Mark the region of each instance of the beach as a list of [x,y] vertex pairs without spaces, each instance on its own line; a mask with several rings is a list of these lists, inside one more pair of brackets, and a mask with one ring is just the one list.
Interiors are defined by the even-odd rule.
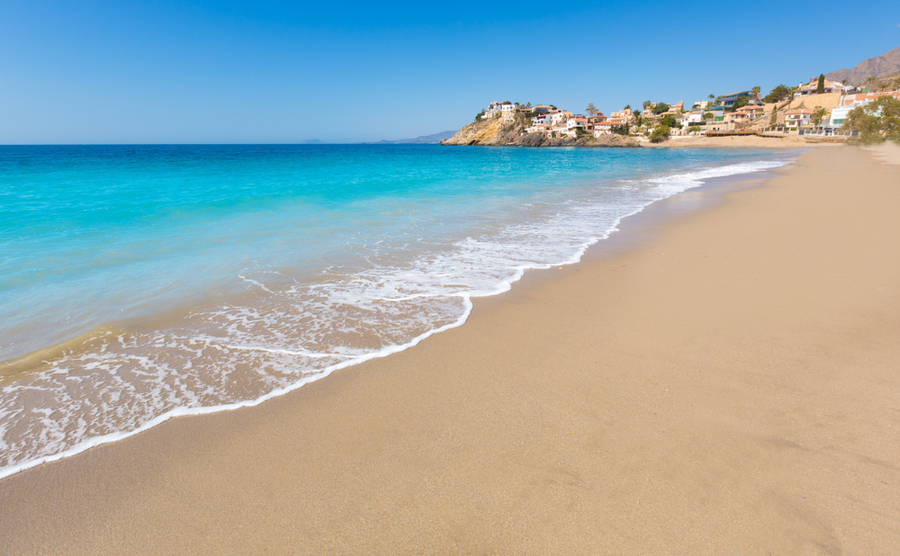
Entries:
[[469,321],[402,352],[351,367],[256,407],[170,420],[146,432],[0,480],[0,554],[377,554],[892,554],[900,543],[900,446],[897,442],[900,345],[900,149],[888,144],[875,153],[844,146],[813,150],[769,180],[732,184],[728,194],[692,190],[652,205],[612,237],[593,246],[578,264],[527,273],[507,294],[477,299]]
[[797,135],[786,135],[782,137],[767,137],[752,135],[738,136],[709,137],[703,136],[672,136],[668,140],[657,143],[652,143],[648,140],[643,140],[639,143],[642,147],[659,148],[757,148],[774,149],[778,148],[793,149],[814,147],[819,148],[829,148],[838,146],[842,143],[810,143],[805,137]]

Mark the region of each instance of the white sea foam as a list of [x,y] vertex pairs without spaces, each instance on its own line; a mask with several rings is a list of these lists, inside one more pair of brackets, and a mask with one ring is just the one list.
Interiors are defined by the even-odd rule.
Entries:
[[651,203],[700,185],[708,179],[777,168],[785,162],[768,160],[734,164],[685,173],[608,184],[596,196],[535,211],[522,222],[429,250],[382,254],[376,242],[364,268],[332,269],[318,281],[276,280],[269,284],[241,274],[240,279],[255,286],[254,297],[194,311],[175,324],[149,333],[103,332],[83,350],[69,352],[49,362],[45,370],[6,384],[0,390],[0,478],[141,432],[174,417],[209,413],[257,405],[352,365],[408,349],[429,336],[465,323],[472,309],[472,298],[503,293],[529,269],[542,269],[578,262],[588,247],[615,231],[623,218],[641,211]]

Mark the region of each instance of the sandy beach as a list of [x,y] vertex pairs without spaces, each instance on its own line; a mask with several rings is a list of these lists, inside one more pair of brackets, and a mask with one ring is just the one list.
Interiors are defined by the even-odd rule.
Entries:
[[652,206],[575,265],[529,273],[507,294],[477,300],[470,321],[404,352],[347,369],[259,407],[170,421],[145,433],[0,480],[0,554],[895,554],[900,540],[900,226],[900,147],[886,145],[874,153],[841,145],[803,154],[794,166],[753,187],[731,185],[730,193],[689,192]]
[[810,143],[805,137],[797,135],[787,135],[783,137],[766,137],[750,135],[744,136],[708,137],[704,136],[672,136],[668,140],[658,143],[652,143],[648,140],[640,140],[641,147],[660,148],[782,148],[794,149],[803,148],[830,148],[842,146],[842,143]]

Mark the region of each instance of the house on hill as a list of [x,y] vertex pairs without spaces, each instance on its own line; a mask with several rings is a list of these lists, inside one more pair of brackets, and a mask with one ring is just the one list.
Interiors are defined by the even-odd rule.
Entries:
[[900,100],[900,91],[886,91],[877,93],[862,93],[846,95],[841,96],[837,106],[830,113],[826,127],[837,128],[841,127],[849,115],[850,111],[859,106],[865,105],[883,96],[890,96]]
[[762,104],[759,93],[754,93],[750,91],[742,91],[734,93],[726,95],[720,96],[717,100],[718,105],[722,107],[731,107],[741,99],[746,97],[748,100],[746,104]]
[[576,116],[567,120],[566,125],[566,135],[577,136],[577,131],[579,130],[584,131],[587,123],[587,119],[581,116]]
[[672,105],[670,105],[669,109],[660,115],[669,115],[671,114],[676,115],[680,114],[684,108],[684,101],[680,101]]
[[764,114],[764,107],[757,105],[746,105],[733,112],[725,115],[724,122],[729,123],[733,126],[744,124]]
[[511,114],[515,112],[516,108],[510,101],[505,101],[501,102],[498,101],[490,103],[482,118],[488,118],[493,117],[499,114]]
[[618,125],[611,120],[607,120],[605,121],[593,123],[592,132],[594,137],[600,137],[603,135],[608,135],[613,133],[612,129]]
[[809,126],[813,115],[813,111],[806,109],[795,109],[787,112],[785,116],[785,126],[789,128],[797,128]]
[[614,122],[616,126],[629,122],[632,118],[633,114],[631,108],[626,108],[621,111],[617,112],[613,112],[609,118],[609,120]]
[[840,96],[839,106],[844,106],[855,105],[870,102],[882,96],[891,96],[900,100],[900,91],[885,91],[881,92],[860,93]]
[[[813,76],[808,84],[801,84],[794,94],[794,98],[816,94],[817,94],[818,82],[818,78]],[[850,86],[846,86],[838,82],[825,80],[824,85],[824,93],[829,93],[838,92],[843,93],[852,89]]]

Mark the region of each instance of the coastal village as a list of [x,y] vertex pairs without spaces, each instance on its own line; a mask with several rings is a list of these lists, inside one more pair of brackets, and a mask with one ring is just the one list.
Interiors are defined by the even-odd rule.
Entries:
[[550,104],[535,104],[496,100],[477,115],[474,123],[465,127],[443,144],[464,144],[546,146],[576,144],[586,146],[635,146],[642,143],[660,143],[674,138],[743,136],[782,137],[798,136],[810,142],[840,142],[852,137],[854,132],[844,125],[853,109],[873,102],[882,97],[891,97],[900,101],[900,75],[880,79],[870,78],[858,85],[829,80],[821,74],[793,87],[779,85],[764,96],[760,87],[721,95],[710,94],[707,98],[687,105],[682,100],[674,103],[645,101],[639,106],[628,105],[607,115],[590,103],[583,113],[575,113]]

